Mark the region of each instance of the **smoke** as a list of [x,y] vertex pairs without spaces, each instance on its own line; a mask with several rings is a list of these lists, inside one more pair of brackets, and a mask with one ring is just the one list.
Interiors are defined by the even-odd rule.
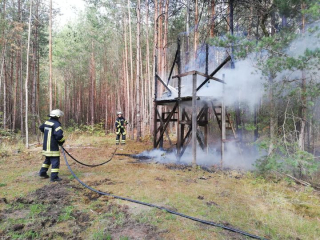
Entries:
[[308,50],[312,51],[319,50],[320,46],[320,41],[319,43],[320,37],[319,32],[320,26],[320,22],[313,24],[306,27],[305,33],[301,34],[298,38],[293,41],[286,52],[289,56],[296,57],[301,56]]
[[219,100],[224,102],[227,107],[234,106],[235,103],[240,102],[246,103],[252,109],[257,104],[258,104],[264,91],[263,82],[263,77],[261,71],[254,66],[255,62],[254,57],[251,56],[244,60],[238,61],[235,62],[235,69],[224,68],[218,72],[215,76],[220,79],[225,81],[226,85],[221,83],[213,80],[198,91],[198,96],[213,96]]
[[[197,91],[197,95],[200,100],[209,101],[217,101],[221,103],[222,99],[225,102],[226,106],[234,106],[234,104],[240,101],[245,103],[253,109],[254,106],[259,103],[264,90],[262,72],[255,67],[255,56],[253,55],[244,60],[238,61],[235,62],[235,68],[231,69],[227,67],[222,68],[214,77],[225,81],[226,84],[213,80],[209,80],[204,86]],[[212,58],[209,62],[209,74],[214,70],[226,56],[225,52],[220,48],[211,47],[209,50],[209,57]],[[183,77],[181,83],[181,97],[185,97],[192,96],[193,76],[189,75],[190,76]],[[204,73],[205,71],[205,62],[203,54],[199,53],[198,56],[199,59],[191,64],[186,64],[184,68],[185,72],[195,70]],[[176,98],[178,94],[177,88],[169,85],[171,92],[165,91],[159,100],[172,99]],[[197,75],[197,87],[206,80],[204,76]]]
[[[237,143],[233,142],[230,142],[225,145],[225,155],[222,163],[222,167],[230,169],[253,170],[254,168],[254,164],[257,158],[261,157],[263,154],[258,151],[256,147],[245,147],[245,148],[237,146]],[[179,161],[177,157],[176,152],[169,152],[164,150],[158,149],[154,149],[150,151],[145,151],[135,156],[141,157],[145,157],[149,158],[154,162],[165,164],[170,164],[192,165],[193,157],[192,148],[188,147]],[[216,166],[220,167],[221,163],[221,155],[220,146],[210,146],[208,151],[204,151],[198,146],[196,150],[196,164],[205,167],[209,167]]]
[[[319,22],[306,27],[305,33],[300,35],[298,38],[291,42],[291,43],[287,49],[284,53],[287,57],[296,58],[294,59],[299,59],[299,58],[307,64],[306,68],[304,69],[304,73],[307,80],[313,80],[319,82],[320,71],[319,64],[319,56],[312,56],[312,52],[320,52],[320,31],[319,33],[320,26]],[[294,82],[294,80],[298,80],[302,78],[301,70],[295,68],[291,69],[282,71],[277,74],[276,80],[280,81],[283,80]],[[308,57],[303,58],[306,54]]]

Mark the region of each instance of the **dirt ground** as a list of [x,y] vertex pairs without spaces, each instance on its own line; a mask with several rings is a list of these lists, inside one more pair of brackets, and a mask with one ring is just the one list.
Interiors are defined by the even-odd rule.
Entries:
[[[195,217],[215,222],[229,227],[236,228],[270,239],[306,239],[305,236],[317,236],[320,231],[319,227],[315,227],[320,221],[319,217],[320,209],[319,205],[320,197],[318,193],[300,186],[279,181],[266,182],[240,171],[218,171],[214,168],[207,169],[171,164],[166,165],[151,162],[147,159],[138,159],[131,156],[152,148],[149,142],[136,143],[131,141],[125,146],[116,147],[112,142],[113,138],[109,137],[88,138],[89,144],[83,144],[81,139],[72,140],[64,147],[77,159],[88,164],[97,164],[112,159],[108,164],[93,168],[80,165],[68,157],[68,162],[75,173],[83,182],[97,190],[123,197],[154,204]],[[175,216],[160,210],[98,194],[82,186],[69,172],[62,156],[60,176],[64,180],[56,184],[37,176],[43,159],[40,154],[41,146],[35,145],[27,151],[8,150],[5,157],[0,159],[0,189],[2,193],[0,197],[0,239],[135,239],[248,239],[242,235]],[[305,221],[307,227],[312,233],[308,235],[302,229],[291,230],[297,226],[287,220],[293,217]],[[285,234],[279,233],[279,228],[285,229]],[[116,154],[112,156],[116,149]]]
[[[67,219],[62,219],[66,206],[70,206],[77,205],[73,196],[73,192],[77,190],[79,194],[83,194],[86,198],[83,199],[84,202],[93,201],[100,197],[100,195],[95,196],[81,187],[70,183],[70,181],[66,180],[65,181],[40,188],[24,197],[19,197],[10,202],[4,199],[5,204],[10,204],[10,207],[2,211],[0,217],[0,222],[4,223],[10,220],[11,224],[7,224],[6,228],[0,233],[0,239],[12,239],[13,235],[8,233],[12,231],[17,234],[28,233],[29,236],[25,235],[26,239],[40,238],[43,239],[55,239],[58,237],[65,239],[87,239],[81,235],[88,227],[92,226],[93,213],[89,212],[83,212],[78,209],[73,211]],[[117,225],[107,225],[105,230],[109,233],[112,239],[117,239],[121,236],[126,236],[130,239],[159,239],[156,228],[148,224],[139,224],[131,217],[127,206],[113,203],[108,203],[108,199],[104,199],[105,205],[101,205],[94,211],[97,213],[108,212],[112,211],[116,214],[123,214],[125,223],[120,229]],[[19,220],[28,218],[31,214],[30,206],[43,206],[42,211],[37,213],[24,223],[18,223]],[[97,187],[102,182],[96,182],[92,184]],[[109,220],[112,221],[111,215]]]

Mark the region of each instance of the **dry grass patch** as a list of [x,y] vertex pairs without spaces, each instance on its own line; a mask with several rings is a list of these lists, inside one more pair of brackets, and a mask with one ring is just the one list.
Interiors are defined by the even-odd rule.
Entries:
[[[300,186],[285,180],[267,180],[248,173],[244,173],[237,171],[225,171],[210,173],[200,168],[178,167],[152,163],[144,163],[126,155],[139,153],[152,148],[152,142],[137,142],[128,140],[126,146],[115,146],[114,141],[115,135],[103,137],[88,135],[78,137],[74,135],[67,140],[65,147],[76,159],[88,164],[97,164],[108,160],[117,147],[117,152],[125,155],[115,155],[108,164],[95,168],[91,168],[80,165],[68,157],[69,162],[72,168],[80,179],[96,189],[116,195],[159,205],[195,217],[216,222],[271,239],[316,239],[320,234],[319,226],[320,204],[320,197],[313,189]],[[102,239],[126,237],[133,240],[135,233],[145,239],[152,235],[159,239],[247,239],[242,236],[214,227],[206,226],[162,211],[96,194],[83,188],[71,175],[61,157],[61,168],[60,175],[64,180],[62,184],[72,184],[71,188],[73,212],[88,213],[92,223],[84,230],[78,229],[77,236],[86,239]],[[5,196],[9,203],[16,197],[26,195],[31,192],[46,186],[52,186],[49,181],[40,179],[37,175],[43,159],[40,154],[41,148],[24,150],[17,154],[0,159],[2,166],[0,170],[0,190],[4,190]],[[71,221],[76,219],[69,219],[60,221],[61,226]],[[8,204],[0,202],[1,212]],[[131,226],[139,226],[139,230],[133,231]],[[117,230],[121,235],[114,235]]]

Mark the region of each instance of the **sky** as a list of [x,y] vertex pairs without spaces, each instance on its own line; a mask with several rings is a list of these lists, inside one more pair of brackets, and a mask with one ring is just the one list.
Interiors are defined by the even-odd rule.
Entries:
[[59,26],[62,26],[69,22],[68,21],[72,20],[76,18],[78,12],[84,10],[85,2],[82,0],[52,0],[53,8],[59,8],[60,10],[60,15],[56,16],[53,22]]

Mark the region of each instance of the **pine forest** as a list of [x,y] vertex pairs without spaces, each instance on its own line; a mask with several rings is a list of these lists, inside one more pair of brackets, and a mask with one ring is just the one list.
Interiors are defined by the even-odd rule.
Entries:
[[[299,217],[308,215],[308,230],[302,230],[296,225],[274,227],[272,222],[279,218],[276,214],[272,221],[260,219],[253,223],[252,216],[247,216],[247,225],[233,218],[227,220],[238,227],[264,237],[257,239],[319,239],[320,141],[320,0],[83,0],[73,3],[83,7],[74,9],[67,20],[61,20],[67,13],[60,0],[0,0],[0,165],[5,166],[10,158],[20,162],[18,155],[38,156],[34,166],[38,172],[43,136],[39,128],[48,118],[51,111],[59,108],[64,114],[60,121],[66,140],[63,146],[79,158],[93,156],[89,148],[97,148],[96,156],[104,162],[111,156],[116,158],[137,156],[137,174],[149,165],[140,166],[143,156],[164,164],[172,164],[170,171],[183,170],[183,174],[197,175],[194,171],[205,171],[204,175],[220,171],[227,176],[230,172],[239,171],[234,179],[250,179],[257,187],[270,182],[283,187],[278,181],[301,187],[313,194],[313,204],[298,197],[299,205],[286,205],[287,198],[272,198],[289,211],[301,211]],[[161,233],[149,229],[140,236],[137,232],[131,235],[124,231],[118,236],[115,227],[103,232],[75,233],[76,239],[145,239],[248,239],[237,235],[224,235],[217,231],[209,237],[213,230],[192,230],[191,224],[186,227],[189,231],[180,231],[183,225],[171,226],[157,222],[158,217],[175,222],[179,221],[160,212],[157,216],[147,215],[150,221],[155,221],[156,228],[169,230]],[[0,239],[59,239],[53,232],[45,234],[33,228],[13,230],[7,224],[0,228]],[[113,150],[118,129],[117,118],[119,112],[126,118],[126,145]],[[144,197],[129,187],[120,191],[123,195],[164,203],[149,191]],[[108,204],[110,212],[124,214],[126,222],[138,227],[127,211]],[[211,210],[218,207],[198,190],[197,201],[206,201]],[[191,215],[196,215],[203,210],[181,207],[178,203],[172,209],[183,209]],[[0,179],[0,188],[10,187],[11,177]],[[19,195],[7,189],[2,203]],[[164,184],[167,178],[149,174],[152,180]],[[0,207],[0,225],[6,222],[2,216],[10,216]],[[191,190],[182,197],[191,206],[198,205],[188,198]],[[97,183],[105,180],[87,176],[89,183]],[[70,219],[78,219],[80,213],[73,210]],[[212,178],[197,176],[195,182]],[[200,214],[202,218],[212,218],[213,215]],[[16,171],[8,165],[5,172]],[[119,135],[117,144],[125,142]],[[227,214],[219,217],[222,224]],[[258,193],[266,197],[266,189]],[[176,182],[167,187],[162,187],[168,191]],[[20,231],[20,235],[16,238],[12,234]],[[60,235],[62,240],[70,235]],[[77,173],[85,170],[77,168]],[[243,215],[236,211],[235,216]]]

